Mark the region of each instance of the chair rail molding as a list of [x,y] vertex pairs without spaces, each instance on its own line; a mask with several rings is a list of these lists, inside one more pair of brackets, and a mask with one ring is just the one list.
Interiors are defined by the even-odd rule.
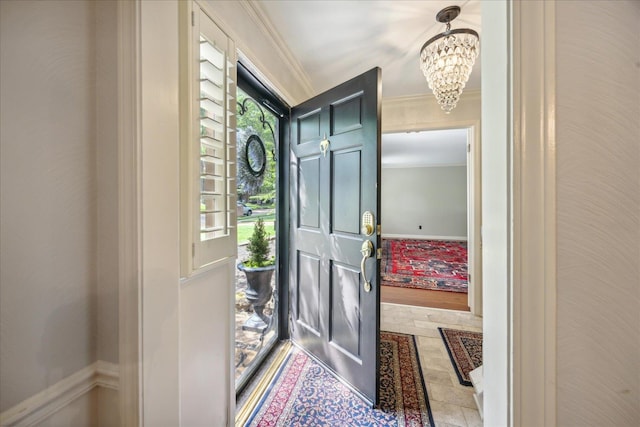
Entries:
[[46,389],[10,408],[0,414],[0,425],[4,427],[18,426],[35,426],[45,420],[83,395],[90,392],[96,387],[103,387],[115,390],[119,389],[119,368],[117,364],[99,360],[54,384]]

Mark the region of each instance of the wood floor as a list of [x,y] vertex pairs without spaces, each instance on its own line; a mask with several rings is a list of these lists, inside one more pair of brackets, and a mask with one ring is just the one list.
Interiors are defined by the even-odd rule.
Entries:
[[470,311],[468,305],[468,297],[467,293],[439,291],[403,288],[388,286],[381,286],[381,302],[418,306],[464,311]]

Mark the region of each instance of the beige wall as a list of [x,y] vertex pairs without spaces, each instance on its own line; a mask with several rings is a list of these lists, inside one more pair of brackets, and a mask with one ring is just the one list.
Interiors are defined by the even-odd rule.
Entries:
[[616,2],[614,9],[607,2],[580,2],[580,8],[569,2],[557,2],[557,172],[558,306],[557,347],[558,426],[590,425],[637,426],[640,422],[640,34],[640,3],[632,1]]
[[467,239],[467,166],[450,166],[448,167],[420,167],[382,168],[381,205],[381,216],[383,223],[383,235],[425,236],[426,237]]
[[54,414],[46,419],[36,424],[36,427],[84,426],[95,425],[97,418],[97,409],[99,389],[95,388],[89,392],[82,395],[77,399],[62,408]]
[[94,362],[96,357],[96,234],[95,51],[94,7],[93,3],[2,1],[0,5],[1,27],[2,157],[1,251],[0,318],[1,326],[0,410],[4,410]]
[[[36,1],[1,1],[0,6],[1,177],[0,332],[0,412],[8,409],[100,359],[118,362],[117,310],[117,167],[115,82],[116,30],[115,2]],[[56,423],[56,419],[95,419],[95,403],[100,393],[96,390],[72,403],[67,412],[43,423]],[[104,412],[114,413],[116,399],[106,399]]]
[[112,1],[95,2],[95,31],[96,79],[95,94],[96,116],[95,131],[96,155],[95,168],[97,191],[96,197],[97,207],[97,307],[96,358],[118,364],[118,202],[117,99],[117,4]]

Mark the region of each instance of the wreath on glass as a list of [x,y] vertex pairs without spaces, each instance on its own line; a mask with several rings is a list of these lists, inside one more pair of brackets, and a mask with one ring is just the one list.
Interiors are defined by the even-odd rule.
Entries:
[[[244,192],[249,193],[256,193],[263,184],[267,161],[266,149],[262,139],[249,128],[246,132],[238,132],[238,145],[237,149],[238,157],[238,177],[239,183],[243,188]],[[245,139],[247,132],[250,135]]]

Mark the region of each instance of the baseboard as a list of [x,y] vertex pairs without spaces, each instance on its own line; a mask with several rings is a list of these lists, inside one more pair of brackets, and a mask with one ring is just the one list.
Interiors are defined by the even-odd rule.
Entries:
[[382,236],[383,238],[394,239],[404,239],[427,240],[437,240],[458,241],[468,241],[467,236],[441,236],[419,235],[393,234],[387,234],[383,233]]
[[473,396],[477,406],[481,419],[483,419],[483,388],[484,390],[483,381],[483,365],[480,365],[479,367],[469,372],[469,376],[473,386],[474,390],[474,394]]
[[119,382],[119,369],[117,364],[103,361],[98,361],[86,367],[9,409],[0,414],[0,426],[4,427],[15,426],[33,426],[45,420],[86,393],[99,386],[117,390]]

